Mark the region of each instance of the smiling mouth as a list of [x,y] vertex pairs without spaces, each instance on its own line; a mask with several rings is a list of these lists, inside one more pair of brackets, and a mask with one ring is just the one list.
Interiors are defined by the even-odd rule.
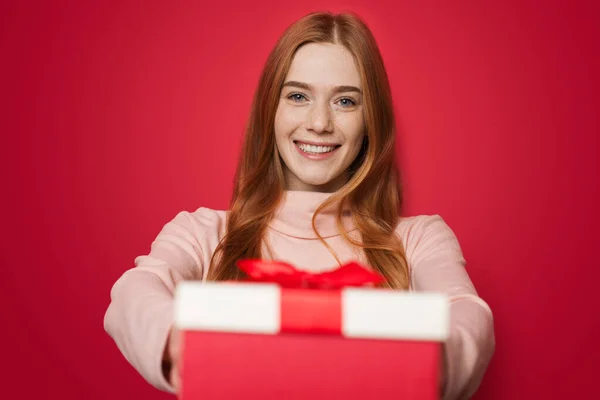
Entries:
[[298,141],[293,141],[301,151],[307,154],[314,155],[326,154],[332,152],[342,145],[315,145],[303,143]]

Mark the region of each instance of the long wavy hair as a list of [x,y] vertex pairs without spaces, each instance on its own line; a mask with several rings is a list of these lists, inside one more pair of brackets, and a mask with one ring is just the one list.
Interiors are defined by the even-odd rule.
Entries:
[[[395,120],[388,78],[376,41],[366,24],[355,14],[312,13],[300,19],[286,29],[268,57],[255,93],[235,178],[234,190],[226,225],[226,232],[213,254],[207,276],[208,280],[235,280],[245,277],[235,264],[242,258],[261,258],[265,233],[283,197],[285,186],[282,164],[275,141],[274,122],[281,90],[296,51],[307,43],[330,43],[344,45],[353,55],[363,83],[364,101],[365,138],[361,150],[350,168],[348,182],[316,210],[312,223],[316,234],[341,265],[339,258],[318,232],[315,225],[315,215],[332,205],[338,204],[337,221],[340,232],[349,243],[362,248],[371,268],[381,273],[386,280],[381,286],[405,290],[409,288],[409,271],[402,243],[395,232],[402,206],[402,191],[395,158]],[[349,205],[360,238],[352,238],[343,228],[341,217],[343,205]]]

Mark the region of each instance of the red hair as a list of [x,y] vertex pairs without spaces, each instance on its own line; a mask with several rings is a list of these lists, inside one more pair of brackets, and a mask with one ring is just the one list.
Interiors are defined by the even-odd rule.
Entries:
[[[353,14],[312,13],[295,22],[282,35],[267,59],[255,94],[235,179],[235,185],[225,234],[215,250],[208,273],[208,280],[240,279],[243,275],[236,265],[237,260],[244,258],[262,258],[263,238],[282,198],[285,185],[282,165],[275,141],[274,122],[281,89],[296,51],[306,43],[331,43],[344,45],[353,55],[363,83],[365,134],[364,145],[350,168],[350,177],[344,186],[335,193],[316,211],[315,215],[332,204],[339,204],[338,221],[340,232],[349,243],[362,248],[370,266],[381,273],[386,279],[384,286],[400,289],[409,289],[409,272],[402,243],[395,233],[402,205],[402,192],[395,157],[395,121],[388,78],[382,58],[372,33],[360,18]],[[344,230],[341,222],[342,204],[347,204],[351,209],[355,225],[360,233],[361,240],[351,238]],[[313,228],[325,246],[335,255],[333,251],[318,233],[313,218]]]

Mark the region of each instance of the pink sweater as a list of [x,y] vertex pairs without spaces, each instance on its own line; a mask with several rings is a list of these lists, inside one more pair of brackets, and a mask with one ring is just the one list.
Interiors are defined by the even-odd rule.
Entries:
[[[182,280],[205,278],[211,257],[226,227],[226,212],[200,208],[193,212],[182,212],[164,226],[152,244],[149,254],[135,258],[135,267],[124,272],[111,289],[111,302],[104,318],[104,327],[128,361],[149,383],[164,391],[174,392],[162,373],[161,361],[168,333],[173,323],[173,293],[175,285]],[[446,343],[447,370],[444,400],[467,398],[478,388],[495,348],[493,318],[490,308],[478,295],[465,269],[465,262],[456,236],[440,216],[401,217],[396,230],[404,245],[410,270],[411,289],[443,292],[450,297],[450,337]],[[287,191],[285,199],[267,232],[268,247],[274,252],[273,258],[289,262],[300,268],[317,272],[338,267],[335,258],[318,239],[310,224],[315,209],[330,195],[325,193]],[[337,228],[333,209],[318,215],[316,223],[318,230],[343,262],[354,260],[367,264],[363,254],[344,241]],[[343,215],[344,226],[349,231],[354,230],[351,215]]]

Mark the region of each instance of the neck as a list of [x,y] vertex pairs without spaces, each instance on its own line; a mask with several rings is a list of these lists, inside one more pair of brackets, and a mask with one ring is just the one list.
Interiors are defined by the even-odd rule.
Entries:
[[[333,194],[328,192],[305,191],[299,190],[286,190],[280,204],[270,225],[272,229],[289,236],[308,239],[319,239],[313,228],[313,220],[316,210]],[[337,225],[337,216],[340,202],[336,202],[322,210],[314,219],[314,223],[317,230],[323,238],[340,235],[341,233]],[[350,231],[354,229],[352,217],[350,210],[347,205],[343,205],[341,218],[343,227],[346,231]]]

